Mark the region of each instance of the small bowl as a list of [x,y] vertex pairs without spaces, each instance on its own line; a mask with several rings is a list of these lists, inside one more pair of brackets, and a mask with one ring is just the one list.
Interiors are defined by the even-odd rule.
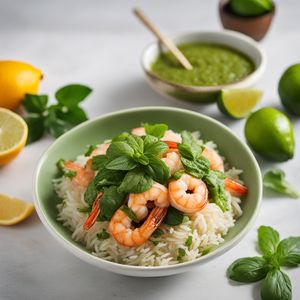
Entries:
[[273,7],[271,11],[267,13],[260,16],[254,17],[245,17],[239,16],[231,12],[229,5],[229,0],[221,0],[219,4],[219,13],[220,17],[223,27],[230,30],[234,30],[245,34],[251,37],[257,41],[259,41],[264,38],[264,37],[268,31],[273,19],[275,12],[275,5],[273,2]]
[[151,43],[143,52],[141,61],[143,69],[150,85],[156,92],[168,98],[173,98],[186,101],[190,101],[200,103],[214,102],[222,89],[227,88],[245,88],[254,85],[262,75],[266,66],[266,57],[264,52],[256,41],[240,33],[232,31],[224,30],[225,31],[207,32],[198,32],[175,34],[169,36],[176,44],[198,42],[220,44],[234,49],[242,53],[251,59],[254,64],[254,71],[240,81],[230,84],[214,86],[194,86],[175,83],[162,79],[151,70],[151,66],[161,51],[166,51],[166,49],[156,42]]
[[[152,277],[165,276],[183,272],[212,260],[227,251],[239,242],[251,228],[258,213],[262,194],[262,183],[260,169],[249,147],[230,131],[226,126],[211,118],[191,111],[167,107],[144,107],[125,110],[104,115],[84,123],[71,130],[56,140],[47,150],[41,158],[36,169],[34,181],[35,206],[39,216],[45,226],[54,237],[67,249],[81,259],[100,268],[119,274],[142,277]],[[95,256],[81,244],[73,240],[70,231],[57,220],[57,212],[56,206],[59,200],[53,189],[51,181],[57,174],[56,162],[61,158],[73,159],[85,151],[87,144],[96,144],[113,136],[137,126],[142,122],[147,122],[151,123],[162,122],[169,124],[170,128],[179,131],[186,129],[191,131],[200,130],[204,139],[211,139],[217,143],[222,154],[227,158],[229,163],[244,170],[242,177],[250,190],[242,205],[243,214],[237,221],[235,225],[224,238],[225,240],[222,244],[218,245],[216,249],[208,254],[193,261],[176,265],[152,267],[130,266],[107,261]],[[55,260],[54,256],[48,259]]]

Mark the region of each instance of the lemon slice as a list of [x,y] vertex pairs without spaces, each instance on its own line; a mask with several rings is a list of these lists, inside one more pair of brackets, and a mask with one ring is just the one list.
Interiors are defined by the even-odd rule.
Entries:
[[261,90],[247,88],[249,89],[225,89],[221,91],[221,94],[218,100],[218,106],[221,111],[232,118],[239,119],[247,117],[256,105],[259,103],[263,93]]
[[26,122],[18,115],[9,110],[4,108],[0,108],[0,166],[6,164],[18,155],[18,154],[22,149],[26,143],[28,132],[28,128]]
[[0,225],[13,225],[18,223],[26,219],[32,212],[34,208],[34,206],[30,203],[8,196],[1,194],[0,195]]

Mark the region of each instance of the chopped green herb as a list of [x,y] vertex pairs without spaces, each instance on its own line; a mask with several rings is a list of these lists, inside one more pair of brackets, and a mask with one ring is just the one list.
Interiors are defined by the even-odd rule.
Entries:
[[163,230],[159,228],[157,229],[153,232],[152,237],[157,238],[162,235],[164,234]]
[[182,223],[186,223],[191,219],[186,215],[184,215],[182,222]]
[[71,170],[66,169],[64,164],[65,160],[64,159],[60,159],[56,164],[57,168],[63,173],[63,176],[70,178],[71,178],[75,177],[77,173],[75,172],[77,171]]
[[178,253],[177,260],[181,261],[182,259],[186,254],[185,250],[182,248],[178,248]]
[[186,239],[185,244],[185,246],[190,247],[192,243],[193,239],[192,236],[190,236]]
[[102,232],[98,233],[97,234],[97,238],[100,240],[104,240],[109,238],[110,236],[110,234],[104,229],[102,229]]
[[87,150],[84,155],[86,156],[90,156],[92,153],[97,147],[96,145],[89,145]]
[[77,208],[77,212],[78,211],[82,213],[90,213],[91,211],[91,207],[84,207],[80,208],[81,207]]
[[126,214],[130,219],[136,223],[139,223],[139,221],[135,214],[128,206],[124,205],[122,208],[122,211],[126,213]]
[[282,170],[276,169],[271,169],[264,174],[263,181],[264,186],[275,191],[279,193],[284,194],[292,198],[299,198],[299,194],[298,193],[285,179],[285,174]]

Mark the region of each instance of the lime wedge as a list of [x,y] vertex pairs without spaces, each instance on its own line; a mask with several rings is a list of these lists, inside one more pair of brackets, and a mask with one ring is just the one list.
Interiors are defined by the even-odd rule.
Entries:
[[218,106],[221,111],[232,118],[239,119],[247,117],[253,109],[259,102],[261,98],[263,93],[261,90],[247,88],[249,89],[226,89],[222,90],[218,100]]

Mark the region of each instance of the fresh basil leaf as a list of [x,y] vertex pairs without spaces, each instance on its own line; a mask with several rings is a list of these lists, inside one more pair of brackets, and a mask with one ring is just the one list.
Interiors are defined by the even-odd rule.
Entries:
[[225,177],[224,173],[217,171],[210,170],[207,176],[204,177],[203,180],[206,184],[213,201],[214,202],[220,207],[223,212],[228,210],[229,209],[228,204],[228,200],[225,189],[224,185],[224,181]]
[[178,170],[180,171],[176,171],[173,175],[172,178],[175,180],[179,180],[185,172],[185,170]]
[[89,145],[84,155],[87,157],[91,155],[92,153],[97,147],[96,145]]
[[151,138],[152,140],[151,136],[146,136],[145,140],[144,141],[144,154],[148,156],[152,155],[153,156],[159,156],[165,152],[168,148],[167,144],[161,141],[154,141],[150,142]]
[[267,275],[262,284],[261,292],[261,296],[262,300],[291,300],[292,298],[292,288],[291,283],[289,277],[285,273],[278,269],[274,269],[269,271]]
[[86,189],[84,195],[84,199],[87,204],[91,206],[94,202],[99,192],[96,186],[95,181],[95,177],[89,184]]
[[262,257],[244,257],[246,258],[242,258],[238,259],[231,264],[228,269],[227,272],[228,277],[232,280],[240,282],[255,282],[260,280],[264,278],[267,274],[269,270],[269,267],[266,260]]
[[110,234],[104,229],[102,229],[102,232],[98,233],[97,234],[97,238],[100,240],[104,240],[109,238],[110,236]]
[[181,155],[182,156],[188,159],[193,160],[197,159],[200,156],[202,152],[202,148],[194,138],[191,133],[187,131],[183,131],[181,134],[182,138],[182,143],[177,145]]
[[92,158],[92,169],[95,170],[95,171],[104,169],[106,164],[108,163],[108,159],[106,155],[97,155]]
[[117,136],[112,139],[112,142],[122,141],[126,141],[129,135],[129,133],[125,132],[121,133],[121,134]]
[[149,157],[149,164],[147,167],[147,173],[151,176],[153,180],[160,183],[161,184],[166,184],[170,176],[169,169],[165,163],[160,159],[154,156],[150,156],[152,157]]
[[160,124],[151,124],[145,123],[141,125],[144,127],[147,134],[150,135],[154,136],[158,138],[162,138],[167,130],[168,130],[168,125],[162,123]]
[[112,160],[106,164],[105,168],[112,170],[130,170],[134,169],[137,165],[137,163],[131,158],[127,156],[120,156]]
[[170,226],[174,226],[182,224],[184,217],[183,213],[178,210],[175,208],[171,206],[168,209],[168,211],[165,218],[163,222],[168,225]]
[[261,250],[263,254],[267,257],[269,257],[275,253],[279,242],[280,240],[279,233],[271,227],[267,226],[260,226],[258,230],[258,243]]
[[132,157],[135,162],[136,160],[136,162],[145,166],[149,164],[149,158],[143,154],[138,153],[134,153]]
[[152,236],[153,238],[157,238],[162,235],[164,234],[163,230],[159,228],[158,228],[153,232]]
[[135,169],[130,171],[125,175],[124,179],[119,187],[119,191],[127,193],[140,193],[145,191],[151,188],[153,182],[150,176],[142,171],[141,169],[137,168]]
[[120,141],[120,142],[112,142],[107,150],[106,155],[111,159],[117,158],[117,157],[126,155],[127,156],[132,156],[134,153],[134,151],[132,147],[126,142],[125,142]]
[[263,181],[264,186],[273,190],[279,193],[281,193],[289,196],[293,198],[299,198],[299,194],[297,192],[285,179],[285,174],[282,170],[276,169],[271,169],[264,174]]
[[44,118],[42,115],[36,114],[28,114],[24,119],[27,124],[28,128],[28,131],[27,144],[30,144],[38,140],[44,135],[45,129],[44,122]]
[[188,236],[188,237],[185,242],[185,246],[190,247],[192,245],[193,237],[192,236]]
[[110,170],[105,168],[100,170],[99,171],[95,177],[96,178],[94,178],[97,189],[99,190],[103,187],[105,186],[116,185],[120,185],[123,180],[126,173],[125,171],[114,170]]
[[296,266],[300,264],[300,237],[290,237],[285,239],[280,242],[277,248],[276,256],[278,261],[281,266],[285,266],[292,267]]
[[181,157],[181,161],[187,173],[199,179],[201,179],[209,174],[209,162],[204,157],[200,157],[194,160],[191,160],[184,157]]
[[100,212],[99,217],[101,220],[105,220],[109,221],[112,217],[116,210],[123,204],[126,194],[118,191],[118,187],[113,185],[114,186],[107,187],[103,189],[103,195],[100,202]]
[[39,114],[43,113],[46,109],[47,107],[48,97],[49,96],[45,95],[26,94],[24,99],[23,104],[25,108],[28,113],[39,113]]
[[58,105],[51,106],[55,109],[56,117],[56,118],[68,123],[74,126],[79,124],[87,120],[88,120],[86,113],[85,114],[84,110],[77,106],[74,106],[70,107]]
[[127,139],[127,141],[128,145],[135,151],[133,152],[141,154],[144,152],[144,143],[142,138],[138,136],[130,135],[129,135]]
[[92,89],[86,86],[78,84],[70,84],[59,89],[55,94],[56,99],[59,103],[68,107],[76,106],[82,101],[91,93]]
[[125,204],[122,208],[122,211],[126,213],[126,214],[130,219],[136,223],[139,223],[139,220],[133,211],[126,205]]
[[56,109],[51,108],[49,109],[48,110],[48,114],[45,118],[44,124],[47,132],[54,137],[56,137],[56,138],[68,131],[73,127],[73,125],[65,121],[58,118],[56,114]]

